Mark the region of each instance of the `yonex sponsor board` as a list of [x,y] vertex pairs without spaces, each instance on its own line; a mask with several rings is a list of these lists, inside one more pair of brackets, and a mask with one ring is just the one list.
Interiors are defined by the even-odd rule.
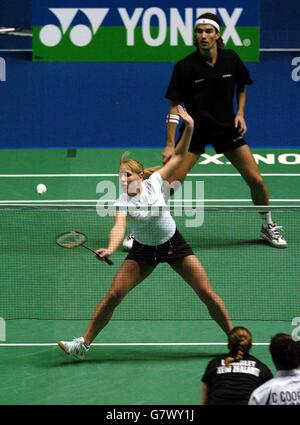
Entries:
[[33,60],[38,61],[87,61],[108,62],[112,61],[127,62],[174,62],[193,50],[193,29],[196,18],[203,13],[210,12],[217,14],[224,24],[221,30],[222,36],[226,47],[236,50],[245,61],[259,61],[259,0],[216,0],[201,2],[194,0],[182,4],[168,0],[164,1],[160,0],[154,3],[131,1],[69,0],[54,0],[50,2],[33,0]]

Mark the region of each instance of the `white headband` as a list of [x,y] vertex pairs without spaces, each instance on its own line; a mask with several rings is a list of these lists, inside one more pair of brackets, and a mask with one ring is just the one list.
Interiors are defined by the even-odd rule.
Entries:
[[220,27],[218,23],[213,20],[204,18],[199,18],[201,19],[197,19],[195,23],[195,27],[200,24],[209,24],[215,27],[218,31],[219,33],[220,31]]

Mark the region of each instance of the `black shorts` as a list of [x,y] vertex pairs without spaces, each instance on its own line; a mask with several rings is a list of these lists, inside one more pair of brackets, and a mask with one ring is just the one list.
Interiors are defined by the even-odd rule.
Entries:
[[134,260],[137,262],[146,262],[154,266],[155,266],[159,263],[167,262],[167,263],[171,264],[180,259],[190,255],[195,255],[192,249],[190,246],[185,240],[178,230],[176,228],[175,234],[166,242],[160,245],[154,246],[144,245],[135,240],[134,239],[133,245],[126,259]]
[[233,150],[239,147],[247,144],[244,138],[239,133],[238,129],[234,128],[230,129],[223,133],[213,137],[205,136],[201,133],[201,129],[198,130],[196,129],[193,134],[189,149],[189,153],[190,152],[200,155],[204,153],[206,145],[212,145],[216,152],[217,153],[223,153],[230,150]]

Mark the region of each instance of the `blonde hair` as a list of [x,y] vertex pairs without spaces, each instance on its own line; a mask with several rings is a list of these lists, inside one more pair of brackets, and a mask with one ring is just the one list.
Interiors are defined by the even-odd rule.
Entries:
[[225,366],[228,368],[233,361],[238,361],[242,360],[251,348],[252,344],[252,335],[250,331],[246,328],[242,327],[234,327],[231,331],[228,336],[228,346],[230,353],[225,359]]
[[138,174],[143,173],[143,178],[144,180],[149,178],[153,173],[161,168],[162,167],[158,166],[148,168],[144,168],[144,165],[138,161],[134,159],[127,159],[129,155],[129,152],[124,152],[121,157],[120,160],[120,166],[124,165],[127,167],[133,172]]

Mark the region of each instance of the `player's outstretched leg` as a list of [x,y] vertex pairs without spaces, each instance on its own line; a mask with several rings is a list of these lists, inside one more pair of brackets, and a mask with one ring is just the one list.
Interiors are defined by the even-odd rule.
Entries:
[[213,289],[211,285],[204,269],[195,255],[190,255],[179,260],[172,264],[172,268],[191,286],[198,296],[206,305],[210,315],[223,330],[227,335],[233,327],[229,314],[223,301],[216,293]]

